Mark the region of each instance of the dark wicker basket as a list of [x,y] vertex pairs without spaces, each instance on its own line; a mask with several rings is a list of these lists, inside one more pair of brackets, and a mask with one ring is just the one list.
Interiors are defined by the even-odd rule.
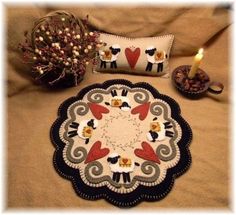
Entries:
[[29,39],[26,32],[25,36],[26,36],[25,44],[19,44],[19,47],[23,53],[23,58],[26,63],[31,63],[33,77],[36,82],[51,87],[65,87],[76,86],[81,80],[82,82],[86,69],[86,65],[91,62],[95,65],[99,34],[98,32],[88,32],[88,23],[87,19],[81,20],[76,17],[72,14],[65,11],[54,11],[39,19],[35,23],[30,35]]

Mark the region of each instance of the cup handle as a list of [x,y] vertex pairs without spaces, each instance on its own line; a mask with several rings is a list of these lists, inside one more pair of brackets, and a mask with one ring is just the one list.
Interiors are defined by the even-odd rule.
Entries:
[[[223,89],[224,89],[224,85],[222,83],[218,82],[211,82],[209,85],[208,90],[209,92],[214,94],[218,94],[222,93]],[[215,87],[220,88],[216,90],[211,87]]]

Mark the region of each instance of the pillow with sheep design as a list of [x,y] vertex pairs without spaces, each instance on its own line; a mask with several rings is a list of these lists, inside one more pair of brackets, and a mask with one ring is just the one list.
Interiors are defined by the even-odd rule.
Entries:
[[174,38],[174,36],[170,34],[161,36],[153,37],[134,38],[130,38],[119,36],[104,33],[100,33],[100,40],[104,42],[105,46],[101,47],[98,53],[98,63],[94,69],[94,71],[101,72],[107,72],[132,73],[136,74],[145,75],[161,76],[168,77],[169,75],[169,62],[170,52]]

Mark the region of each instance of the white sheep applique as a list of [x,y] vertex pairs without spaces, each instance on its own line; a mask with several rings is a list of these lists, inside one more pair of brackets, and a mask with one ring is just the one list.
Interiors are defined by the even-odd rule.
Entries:
[[77,135],[81,138],[85,140],[85,144],[87,144],[89,143],[89,139],[91,138],[93,130],[95,130],[96,129],[98,125],[98,121],[95,119],[92,119],[88,120],[83,120],[79,123],[75,122],[72,122],[69,127],[75,129],[68,132],[68,137],[73,137]]
[[109,49],[105,50],[99,50],[99,56],[101,61],[100,68],[105,68],[106,70],[106,64],[109,63],[110,63],[110,68],[112,68],[116,69],[117,67],[117,62],[116,62],[118,57],[121,50],[120,46],[119,44],[115,44],[111,46],[110,45]]
[[112,174],[113,172],[112,180],[118,183],[119,183],[121,174],[122,174],[124,183],[130,183],[131,181],[130,177],[130,173],[134,171],[135,166],[140,166],[140,164],[130,159],[121,157],[118,153],[111,153],[107,159],[107,163],[108,161]]
[[161,51],[157,50],[154,46],[150,46],[146,48],[145,52],[147,59],[148,62],[146,68],[145,72],[146,71],[152,71],[153,64],[157,64],[157,73],[162,72],[163,70],[163,64],[164,62],[167,58],[168,57],[165,51]]
[[148,133],[147,134],[147,139],[151,142],[161,141],[168,137],[172,138],[174,135],[175,134],[171,131],[166,129],[169,129],[173,127],[170,122],[167,121],[167,122],[158,121],[157,117],[156,116],[151,123],[150,125],[150,129]]
[[117,107],[119,108],[123,111],[129,111],[131,109],[130,102],[129,98],[127,97],[128,91],[124,89],[123,88],[121,95],[119,96],[116,90],[112,90],[111,93],[112,97],[109,102],[105,102],[105,104],[109,106],[110,105],[112,107]]

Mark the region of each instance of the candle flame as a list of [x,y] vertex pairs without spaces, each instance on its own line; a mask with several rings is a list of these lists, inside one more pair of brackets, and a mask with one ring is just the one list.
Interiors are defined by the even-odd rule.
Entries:
[[205,49],[201,48],[198,50],[198,54],[203,54],[204,50]]

